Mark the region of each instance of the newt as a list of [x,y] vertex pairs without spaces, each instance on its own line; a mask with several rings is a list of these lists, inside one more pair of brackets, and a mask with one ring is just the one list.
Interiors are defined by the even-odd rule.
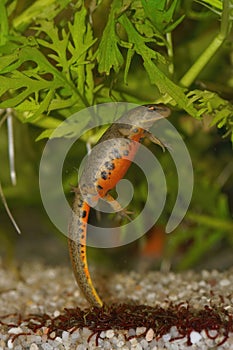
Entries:
[[92,282],[88,267],[86,249],[87,227],[90,207],[94,207],[100,198],[105,200],[117,211],[121,210],[120,205],[108,192],[115,187],[119,180],[123,178],[129,167],[138,149],[140,143],[146,138],[159,145],[164,148],[160,140],[151,134],[148,130],[157,120],[170,116],[170,109],[163,105],[152,105],[138,106],[124,114],[117,122],[112,124],[105,132],[97,143],[99,146],[93,148],[83,169],[78,186],[74,188],[75,196],[69,225],[68,240],[69,252],[74,274],[79,287],[86,299],[92,306],[101,307],[103,303],[96,290]]

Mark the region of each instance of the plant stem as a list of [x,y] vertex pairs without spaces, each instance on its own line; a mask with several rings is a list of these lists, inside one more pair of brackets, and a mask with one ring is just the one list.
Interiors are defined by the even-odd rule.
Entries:
[[5,45],[7,41],[8,29],[9,29],[8,25],[8,21],[6,8],[3,1],[0,1],[0,46],[3,45]]
[[8,139],[8,151],[9,161],[10,173],[11,181],[13,185],[16,185],[16,178],[15,159],[15,154],[14,139],[13,122],[12,109],[10,108],[5,109],[8,116],[7,117],[7,121]]
[[21,234],[21,231],[16,223],[16,222],[9,208],[5,197],[3,191],[2,186],[0,181],[0,197],[7,213],[13,225],[18,233]]
[[197,223],[205,226],[210,227],[217,230],[228,231],[231,233],[232,233],[233,228],[233,224],[232,222],[217,218],[214,218],[210,216],[206,215],[199,214],[191,212],[189,212],[186,214],[186,218]]
[[[43,115],[42,115],[37,119],[32,121],[26,121],[32,123],[32,124],[45,129],[56,129],[60,124],[61,122],[62,121],[53,117],[46,117],[42,118]],[[21,122],[25,123],[26,122],[25,118],[22,113],[16,113],[16,116]]]
[[232,1],[230,0],[223,0],[223,8],[221,24],[219,34],[214,38],[210,44],[184,76],[182,78],[180,81],[180,84],[185,87],[189,87],[197,77],[199,74],[208,63],[210,60],[221,46],[226,38],[229,32],[231,27],[230,12],[230,6],[229,1]]
[[172,35],[171,33],[167,33],[166,36],[167,41],[168,45],[167,51],[169,59],[170,59],[170,62],[168,66],[168,70],[171,75],[175,74],[174,73],[173,55],[173,50]]
[[[168,44],[167,49],[168,56],[170,60],[168,67],[168,70],[171,76],[174,74],[174,54],[173,50],[172,33],[170,32],[169,31],[166,35],[166,39]],[[168,8],[170,4],[170,0],[167,0],[166,7],[167,8]]]

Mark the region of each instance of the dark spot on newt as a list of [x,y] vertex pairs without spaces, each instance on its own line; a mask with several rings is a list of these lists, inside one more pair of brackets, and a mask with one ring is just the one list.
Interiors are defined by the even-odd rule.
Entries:
[[81,208],[82,206],[84,201],[80,198],[79,197],[78,203],[78,207]]
[[100,190],[104,189],[103,188],[101,185],[97,185],[97,189]]
[[122,157],[118,149],[117,148],[113,148],[112,153],[115,159],[120,159]]
[[129,154],[129,150],[124,150],[123,153],[124,156],[128,156]]
[[86,210],[83,210],[82,213],[82,218],[85,218],[87,214]]
[[104,180],[106,180],[108,176],[107,177],[107,172],[106,171],[102,171],[101,174],[101,178]]
[[104,165],[105,165],[105,167],[109,170],[114,170],[115,166],[113,162],[106,161]]

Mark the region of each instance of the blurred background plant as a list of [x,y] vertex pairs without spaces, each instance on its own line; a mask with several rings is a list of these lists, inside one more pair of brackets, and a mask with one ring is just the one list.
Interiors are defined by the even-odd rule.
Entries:
[[[1,210],[0,243],[3,262],[40,260],[53,264],[68,263],[65,239],[49,221],[43,209],[39,193],[38,174],[40,158],[45,142],[60,123],[74,113],[94,104],[116,101],[132,102],[137,104],[162,102],[169,105],[174,111],[170,119],[182,136],[190,152],[193,164],[195,180],[193,197],[187,214],[177,229],[170,236],[164,233],[165,225],[176,199],[177,184],[174,180],[175,169],[168,153],[160,153],[158,157],[166,174],[168,193],[166,206],[157,225],[139,241],[125,247],[107,251],[91,249],[91,256],[102,265],[112,265],[121,268],[138,268],[159,267],[165,270],[171,268],[177,269],[211,267],[222,269],[232,265],[233,229],[232,217],[233,207],[233,163],[232,156],[233,126],[233,70],[232,66],[233,56],[231,31],[233,7],[233,1],[185,0],[162,0],[158,2],[151,0],[91,0],[87,1],[73,0],[5,0],[0,2],[0,126],[0,179],[4,195],[15,220],[22,232],[21,237],[16,234],[2,201]],[[69,198],[70,185],[76,183],[76,169],[86,152],[86,144],[97,139],[98,131],[94,129],[92,134],[84,135],[78,145],[72,149],[64,165],[64,188]],[[129,171],[128,177],[137,184],[134,206],[139,210],[146,199],[145,184],[136,171]],[[87,118],[80,123],[81,131],[89,123]],[[73,136],[73,130],[67,129],[66,137]],[[8,131],[13,122],[13,133]],[[8,162],[8,150],[11,155]]]

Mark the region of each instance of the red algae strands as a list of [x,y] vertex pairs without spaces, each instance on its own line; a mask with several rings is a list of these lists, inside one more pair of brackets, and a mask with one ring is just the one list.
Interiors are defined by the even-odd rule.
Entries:
[[[87,341],[91,341],[95,334],[95,342],[97,347],[102,338],[101,334],[111,329],[115,331],[131,331],[140,327],[144,328],[144,333],[130,335],[124,334],[125,340],[129,341],[133,338],[146,337],[149,330],[157,340],[169,333],[170,329],[176,327],[177,331],[176,336],[171,336],[169,342],[176,341],[179,339],[185,339],[188,347],[198,338],[197,335],[204,331],[208,339],[217,340],[217,346],[224,344],[228,338],[229,333],[233,332],[233,315],[227,309],[222,306],[212,305],[207,305],[202,309],[194,309],[187,303],[182,303],[176,304],[170,303],[166,309],[159,306],[152,307],[147,305],[127,304],[113,304],[109,306],[95,307],[87,309],[73,308],[65,309],[56,317],[52,317],[46,314],[22,316],[14,314],[5,316],[0,318],[0,323],[3,327],[7,327],[9,331],[9,339],[13,342],[21,336],[35,334],[46,335],[47,339],[54,339],[61,336],[64,331],[71,334],[80,329],[87,328],[91,331]],[[13,328],[19,329],[14,333]]]

